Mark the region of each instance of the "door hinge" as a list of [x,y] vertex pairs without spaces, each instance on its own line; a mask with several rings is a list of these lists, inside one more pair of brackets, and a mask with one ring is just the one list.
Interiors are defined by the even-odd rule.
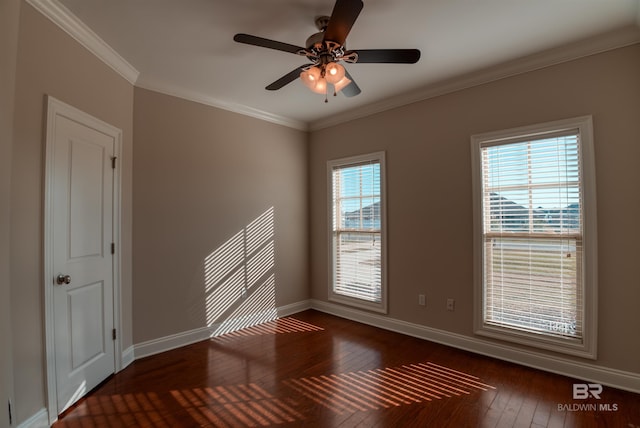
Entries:
[[111,253],[112,255],[115,254],[115,243],[111,243]]
[[116,340],[117,336],[115,327],[113,330],[112,328],[112,340]]
[[117,157],[113,157],[111,158],[112,164],[112,169],[115,169],[116,167],[116,163]]

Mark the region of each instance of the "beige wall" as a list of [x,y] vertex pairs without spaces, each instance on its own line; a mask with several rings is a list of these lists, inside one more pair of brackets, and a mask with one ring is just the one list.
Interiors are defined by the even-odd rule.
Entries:
[[17,67],[11,190],[11,295],[16,419],[21,422],[45,407],[44,361],[42,250],[43,237],[42,212],[43,208],[44,96],[49,94],[123,130],[122,177],[122,290],[124,330],[122,334],[124,347],[132,345],[130,308],[131,290],[131,191],[133,86],[100,61],[25,2],[21,5]]
[[[7,0],[0,10],[2,60],[0,138],[0,271],[1,277],[0,290],[0,425],[4,424],[6,398],[12,394],[11,377],[15,378],[14,404],[16,420],[22,422],[45,406],[42,289],[42,207],[44,94],[49,94],[123,129],[122,304],[124,348],[149,340],[204,327],[248,308],[254,311],[298,302],[309,298],[309,275],[312,297],[325,301],[327,280],[326,191],[326,160],[380,150],[388,151],[390,317],[472,337],[472,221],[469,135],[477,133],[586,114],[594,115],[598,199],[600,316],[598,365],[639,373],[640,344],[635,340],[637,324],[636,306],[640,293],[634,267],[640,255],[640,231],[634,224],[640,213],[638,194],[640,147],[640,49],[638,45],[574,61],[406,106],[310,134],[142,89],[136,89],[27,4],[21,5],[18,37],[15,103],[11,102],[18,0]],[[235,279],[251,286],[246,299],[219,293]],[[267,255],[255,279],[238,279],[239,272],[251,274],[256,254]],[[458,300],[455,313],[446,312],[443,303],[448,296]],[[427,293],[427,309],[416,305],[418,293]],[[210,257],[228,269],[207,269]],[[251,228],[255,219],[265,219],[263,228]],[[258,306],[257,295],[268,293]],[[273,222],[263,215],[273,211]],[[9,122],[13,110],[13,131]]]
[[[640,45],[634,45],[434,98],[312,133],[310,148],[310,225],[312,298],[327,300],[326,162],[330,159],[381,150],[387,152],[389,317],[473,337],[472,214],[470,136],[474,134],[589,114],[593,115],[595,138],[599,252],[599,357],[596,364],[640,374],[640,343],[637,339],[638,318],[637,305],[640,300],[637,266],[640,255],[640,229],[635,224],[640,216],[638,185],[640,181]],[[452,313],[444,310],[447,297],[456,298],[456,310]],[[427,308],[417,305],[418,293],[426,293]]]
[[[254,256],[273,245],[273,259],[266,258],[266,266],[245,299],[250,305],[231,305],[223,315],[267,307],[257,306],[256,299],[276,307],[308,299],[307,186],[307,133],[140,89],[136,90],[127,82],[25,2],[20,10],[14,104],[7,100],[7,110],[15,109],[13,144],[2,145],[2,160],[13,168],[3,168],[2,197],[11,207],[11,220],[3,216],[0,232],[10,233],[2,268],[11,266],[10,286],[3,282],[2,297],[11,298],[12,324],[3,321],[2,328],[14,338],[6,349],[6,372],[15,378],[14,420],[24,421],[46,406],[45,394],[42,263],[42,220],[44,132],[44,98],[47,93],[123,130],[122,177],[122,287],[123,347],[204,326],[218,313],[207,307],[205,298],[218,297],[204,288],[212,279],[203,272],[203,260],[239,232],[256,235],[250,223],[264,213],[273,212],[273,221],[258,229],[259,247],[248,256]],[[133,287],[133,124],[140,146],[136,151],[136,222],[135,293]],[[12,393],[3,380],[2,399]],[[10,128],[2,133],[11,141]],[[132,317],[134,298],[136,319]],[[14,83],[5,83],[11,91]],[[256,258],[244,262],[251,265]]]
[[13,396],[12,333],[11,329],[10,250],[9,238],[10,234],[10,195],[11,161],[13,126],[14,96],[15,78],[20,0],[1,0],[0,5],[0,426],[5,426],[9,420],[7,403]]
[[[308,298],[307,189],[307,133],[215,108],[142,89],[135,89],[134,207],[134,292],[133,296],[134,342],[138,343],[213,325],[250,307],[255,312],[298,302]],[[274,244],[275,259],[267,257],[264,273],[254,280],[235,277],[245,268],[250,272],[259,249],[254,250],[250,243],[253,229],[248,225],[273,208],[273,217],[258,234],[260,250]],[[239,233],[248,233],[247,241],[228,242]],[[241,298],[240,285],[251,285],[247,299]],[[274,273],[275,284],[260,287]],[[263,292],[270,295],[258,305],[258,297]],[[215,266],[209,266],[207,257],[217,259]]]

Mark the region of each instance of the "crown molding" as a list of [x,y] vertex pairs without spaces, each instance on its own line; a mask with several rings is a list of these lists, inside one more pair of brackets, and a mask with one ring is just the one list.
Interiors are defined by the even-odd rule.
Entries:
[[145,76],[141,76],[136,85],[137,87],[190,101],[236,113],[306,132],[309,128],[306,122],[293,119],[283,116],[274,114],[261,110],[249,107],[245,105],[230,102],[211,97],[199,92],[191,91],[181,87],[164,82],[154,81]]
[[640,26],[633,24],[617,30],[567,45],[545,51],[493,66],[429,85],[417,90],[412,91],[358,108],[310,122],[309,131],[316,131],[406,105],[465,89],[574,60],[635,44],[640,43]]
[[57,0],[25,0],[32,6],[92,53],[124,78],[131,84],[135,85],[140,73],[77,17]]
[[139,72],[67,8],[57,0],[25,0],[32,6],[115,71],[135,86],[151,90],[191,101],[237,113],[273,123],[304,131],[309,131],[307,123],[246,106],[221,100],[176,86],[162,82],[153,81],[148,78],[143,78]]
[[304,131],[314,131],[330,127],[417,102],[465,89],[592,55],[627,46],[640,43],[640,3],[636,22],[625,27],[600,35],[567,45],[524,57],[442,81],[361,107],[313,121],[307,122],[293,119],[243,105],[222,100],[166,83],[152,81],[146,78],[69,10],[57,0],[25,0],[32,6],[133,85],[177,97]]

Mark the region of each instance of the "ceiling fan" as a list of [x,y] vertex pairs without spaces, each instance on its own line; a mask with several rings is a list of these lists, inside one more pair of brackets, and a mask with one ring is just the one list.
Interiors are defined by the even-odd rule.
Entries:
[[379,49],[347,50],[345,44],[348,35],[363,7],[363,0],[336,0],[331,16],[319,16],[315,21],[318,32],[308,37],[305,48],[298,46],[242,33],[236,34],[233,39],[237,42],[287,52],[306,57],[312,63],[302,65],[267,86],[266,90],[278,90],[300,77],[303,83],[314,92],[324,94],[326,103],[329,84],[334,88],[334,96],[340,91],[347,97],[358,95],[361,91],[353,78],[339,62],[343,61],[347,63],[387,63],[410,64],[416,63],[420,57],[420,51],[416,49]]

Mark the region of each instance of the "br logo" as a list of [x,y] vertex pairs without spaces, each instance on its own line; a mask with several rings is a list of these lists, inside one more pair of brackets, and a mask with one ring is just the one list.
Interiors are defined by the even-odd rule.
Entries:
[[596,399],[601,399],[600,395],[604,389],[601,384],[579,384],[573,384],[573,399],[587,399],[592,397]]

